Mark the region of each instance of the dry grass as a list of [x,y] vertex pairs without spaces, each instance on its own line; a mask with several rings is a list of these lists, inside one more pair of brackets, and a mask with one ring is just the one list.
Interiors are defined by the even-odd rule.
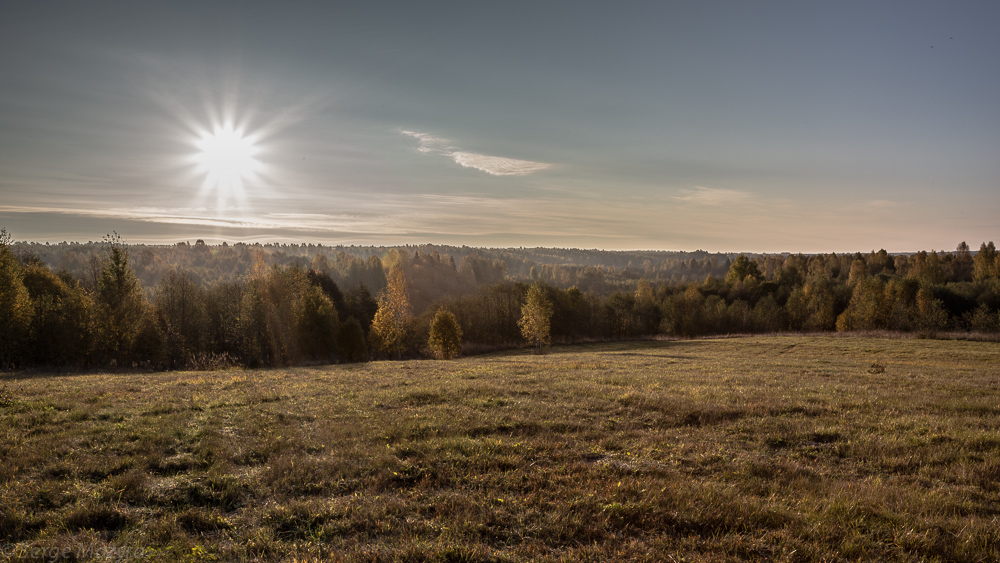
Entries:
[[798,336],[558,346],[547,357],[514,352],[448,362],[419,361],[278,370],[13,377],[0,379],[0,553],[9,560],[89,559],[171,561],[225,560],[370,561],[857,561],[1000,561],[1000,345],[982,342]]

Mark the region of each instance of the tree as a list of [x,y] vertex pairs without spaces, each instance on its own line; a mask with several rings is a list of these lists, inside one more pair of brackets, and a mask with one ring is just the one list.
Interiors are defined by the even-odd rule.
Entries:
[[[829,281],[825,279],[818,279],[806,283],[792,292],[787,301],[786,308],[789,318],[790,325],[793,330],[818,331],[834,330],[837,321],[836,304],[836,299]],[[859,278],[859,282],[866,278]]]
[[636,314],[636,300],[633,294],[617,291],[606,299],[605,304],[607,318],[609,322],[611,333],[614,338],[620,339],[638,335],[639,321]]
[[447,360],[458,356],[462,346],[462,332],[454,315],[449,310],[441,308],[437,311],[431,323],[428,344],[437,358]]
[[729,269],[728,273],[726,277],[726,282],[731,284],[744,281],[749,277],[759,281],[762,277],[756,262],[752,261],[744,254],[740,254],[733,262]]
[[364,361],[367,356],[368,352],[364,331],[359,321],[355,317],[351,317],[339,325],[336,340],[338,352],[344,361],[352,363]]
[[534,346],[536,353],[543,353],[548,347],[550,343],[550,322],[553,312],[552,307],[541,284],[537,283],[529,288],[525,301],[521,309],[521,317],[518,323],[523,337]]
[[868,277],[869,273],[868,267],[862,259],[855,259],[852,263],[849,273],[848,284],[852,286],[856,284],[862,279]]
[[295,306],[309,284],[305,272],[299,267],[282,268],[277,265],[268,267],[265,256],[258,252],[248,275],[241,298],[238,326],[240,337],[240,354],[244,363],[248,365],[279,365],[297,362],[300,354],[299,340],[297,336]]
[[363,266],[364,272],[360,281],[367,287],[376,292],[379,292],[387,286],[388,282],[382,262],[378,256],[372,255],[366,259]]
[[993,333],[1000,330],[1000,324],[998,324],[998,316],[996,311],[991,310],[987,304],[983,303],[978,306],[975,310],[966,314],[966,321],[970,330],[978,332]]
[[241,330],[241,316],[245,285],[241,280],[231,282],[219,282],[207,289],[205,301],[207,321],[206,348],[207,353],[226,360],[227,362],[236,360],[241,356],[243,337]]
[[747,301],[741,299],[737,299],[728,306],[726,312],[726,321],[725,332],[745,333],[750,332],[753,328],[753,324],[752,310]]
[[796,256],[789,256],[778,273],[777,280],[781,287],[790,289],[800,286],[805,281],[798,265],[801,260]]
[[661,306],[662,312],[661,330],[665,333],[680,336],[691,337],[706,333],[704,304],[706,299],[694,284],[687,287],[683,292],[679,292],[666,299]]
[[661,318],[660,310],[651,287],[647,280],[644,278],[639,281],[635,294],[635,310],[639,325],[639,332],[644,335],[655,334],[660,324]]
[[318,270],[314,268],[306,272],[309,283],[314,286],[318,286],[326,296],[330,299],[334,306],[339,317],[346,318],[347,314],[346,304],[344,296],[339,287],[330,275],[328,271]]
[[[114,232],[104,238],[104,255],[102,269],[97,281],[96,300],[100,340],[105,358],[118,365],[126,364],[133,360],[133,354],[140,351],[134,349],[138,337],[145,330],[147,303],[145,294],[131,264],[128,250],[120,235]],[[147,350],[142,350],[142,355],[146,354]]]
[[964,240],[957,246],[953,268],[953,281],[971,281],[974,264],[974,260],[971,254],[969,245]]
[[206,310],[206,292],[189,273],[175,269],[169,271],[160,281],[153,301],[161,318],[166,341],[166,354],[169,364],[175,367],[184,363],[191,356],[203,351],[208,334],[208,318]]
[[518,282],[504,282],[492,285],[479,287],[474,295],[461,296],[453,301],[450,307],[463,330],[463,337],[468,341],[493,346],[504,346],[515,345],[521,341],[520,330],[518,324],[521,314],[521,308],[524,294],[528,287]]
[[378,309],[372,322],[371,335],[374,344],[377,349],[390,356],[400,358],[406,347],[408,324],[411,314],[405,279],[401,266],[397,263],[391,267],[387,280],[387,286],[380,294],[378,302]]
[[319,360],[328,360],[335,354],[338,318],[334,305],[320,287],[312,285],[305,290],[296,307],[296,327],[298,335],[300,349],[307,358]]
[[941,301],[935,298],[931,290],[926,287],[921,287],[918,291],[916,297],[916,324],[922,333],[931,335],[935,334],[938,330],[942,330],[947,327],[949,319],[948,315]]
[[11,238],[5,229],[0,229],[0,369],[9,369],[12,365],[22,342],[27,336],[33,314],[33,310],[28,291],[23,282],[23,267],[10,249]]
[[768,295],[757,302],[753,309],[751,314],[753,327],[755,331],[764,333],[777,332],[783,329],[785,324],[784,313],[782,309],[777,303],[772,295]]
[[975,281],[982,281],[997,276],[997,267],[1000,262],[1000,254],[997,250],[993,241],[987,243],[983,243],[973,259],[973,263],[974,270],[973,277]]
[[268,345],[266,305],[264,299],[265,287],[267,280],[267,265],[266,260],[262,252],[258,251],[255,255],[254,262],[248,272],[243,290],[240,294],[239,311],[237,317],[237,330],[239,341],[238,349],[243,364],[252,367],[268,363]]
[[71,275],[58,276],[43,264],[31,264],[25,267],[23,280],[34,309],[31,325],[30,342],[24,355],[36,365],[82,365],[86,362],[93,343],[93,301]]
[[378,310],[378,301],[371,293],[367,287],[362,283],[350,290],[345,295],[344,304],[345,310],[343,316],[345,318],[353,317],[358,320],[365,334],[367,334],[370,330],[373,319]]
[[866,278],[859,281],[854,287],[848,307],[836,318],[836,330],[841,332],[847,331],[886,329],[892,305],[885,297],[885,285],[877,278]]

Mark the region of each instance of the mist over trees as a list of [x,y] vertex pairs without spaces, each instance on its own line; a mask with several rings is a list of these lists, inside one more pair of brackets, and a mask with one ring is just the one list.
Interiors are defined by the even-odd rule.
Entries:
[[7,231],[0,231],[0,370],[30,367],[204,369],[235,365],[252,367],[455,355],[531,344],[542,352],[549,343],[785,331],[902,331],[928,336],[941,332],[1000,333],[1000,253],[991,241],[974,250],[965,241],[949,252],[822,254],[734,255],[699,252],[617,252],[571,249],[482,249],[438,246],[372,247],[334,247],[310,245],[180,243],[168,246],[129,245],[115,233],[98,243],[15,243]]

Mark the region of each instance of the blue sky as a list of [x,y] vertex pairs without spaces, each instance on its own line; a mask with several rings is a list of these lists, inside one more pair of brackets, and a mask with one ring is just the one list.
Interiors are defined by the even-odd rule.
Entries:
[[[973,245],[1000,237],[1000,3],[992,2],[358,2],[85,2],[7,2],[0,10],[0,224],[21,241],[95,240],[115,229],[131,242],[168,243],[180,240],[319,242],[330,244],[447,244],[769,252],[952,249],[963,239]],[[252,141],[257,168],[237,186],[208,183],[199,163],[199,140],[226,125]]]

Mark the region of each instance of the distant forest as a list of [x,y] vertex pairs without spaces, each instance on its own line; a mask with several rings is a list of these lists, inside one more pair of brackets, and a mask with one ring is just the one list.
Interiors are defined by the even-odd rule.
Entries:
[[705,252],[617,251],[540,248],[493,249],[429,245],[384,247],[260,244],[206,245],[201,241],[164,246],[128,245],[115,233],[100,242],[47,244],[15,242],[6,231],[0,231],[0,369],[49,368],[208,369],[231,366],[265,366],[455,355],[512,347],[583,341],[793,331],[899,331],[931,336],[941,332],[968,332],[987,337],[1000,332],[1000,258],[993,242],[982,243],[976,252],[963,242],[954,250],[891,255],[884,250],[850,254],[712,254]]

